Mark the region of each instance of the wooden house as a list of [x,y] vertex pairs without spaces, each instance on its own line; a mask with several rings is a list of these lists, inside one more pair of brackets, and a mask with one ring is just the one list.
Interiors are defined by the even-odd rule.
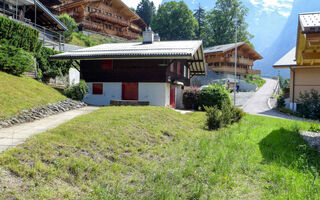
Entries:
[[182,95],[184,86],[190,86],[190,78],[196,75],[200,76],[206,74],[206,65],[204,59],[202,41],[154,41],[154,34],[151,30],[143,32],[143,42],[135,43],[125,43],[105,44],[97,46],[64,53],[52,56],[51,59],[57,59],[80,60],[80,68],[81,78],[85,80],[89,86],[89,93],[84,99],[85,102],[92,105],[110,105],[110,101],[137,102],[146,102],[151,105],[158,106],[182,107]]
[[234,75],[235,67],[235,47],[237,46],[238,51],[237,66],[237,74],[242,77],[244,77],[247,75],[260,75],[262,71],[258,70],[253,70],[254,61],[262,59],[262,56],[254,50],[251,46],[244,42],[230,44],[222,45],[207,48],[204,52],[206,61],[208,64],[208,69],[222,75]]
[[137,39],[141,37],[143,32],[147,27],[144,21],[125,4],[120,0],[60,0],[62,4],[54,6],[52,7],[56,10],[57,14],[67,13],[68,14],[75,19],[79,26],[80,31],[91,31],[132,40],[133,39]]
[[314,89],[320,93],[320,26],[320,12],[315,13],[305,13],[299,15],[297,42],[296,47],[291,50],[287,54],[274,64],[274,68],[279,69],[286,68],[290,68],[290,107],[293,111],[297,109],[297,101],[300,97],[300,93]]

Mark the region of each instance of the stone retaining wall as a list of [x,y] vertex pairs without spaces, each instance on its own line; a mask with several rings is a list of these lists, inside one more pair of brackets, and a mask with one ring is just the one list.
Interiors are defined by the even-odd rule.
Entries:
[[0,121],[0,128],[5,128],[10,127],[14,125],[27,122],[31,122],[38,119],[44,118],[48,116],[75,109],[87,106],[86,104],[82,102],[76,101],[70,99],[66,99],[57,103],[50,104],[44,105],[46,106],[35,107],[29,110],[24,110],[16,116],[3,121]]

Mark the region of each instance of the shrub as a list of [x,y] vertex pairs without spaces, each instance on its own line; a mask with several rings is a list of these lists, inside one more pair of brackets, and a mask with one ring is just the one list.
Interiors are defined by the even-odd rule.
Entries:
[[240,121],[245,115],[245,114],[241,109],[225,103],[223,103],[221,108],[220,110],[217,106],[211,107],[204,107],[206,112],[207,119],[206,124],[209,130],[216,130],[225,127],[229,125]]
[[319,120],[320,118],[320,96],[318,92],[316,90],[312,89],[310,92],[306,91],[304,93],[300,93],[300,96],[297,102],[299,105],[297,110],[302,116],[307,118]]
[[222,112],[217,106],[213,107],[208,107],[204,106],[205,111],[206,109],[206,113],[207,119],[206,124],[209,130],[216,130],[223,127],[223,114]]
[[72,100],[77,100],[81,101],[84,97],[84,95],[88,93],[88,86],[85,81],[81,80],[79,84],[72,86],[69,87],[64,90],[65,95],[69,98],[74,99]]
[[212,107],[217,106],[220,110],[222,106],[223,101],[224,102],[227,104],[231,105],[231,98],[229,93],[225,86],[221,84],[218,83],[216,84],[211,85],[207,88],[202,89],[199,96],[199,104],[203,110],[204,106],[208,107]]
[[24,49],[14,47],[7,44],[1,44],[0,49],[0,70],[10,74],[18,76],[24,73],[25,72],[30,71],[34,68],[35,61],[33,57],[30,53],[23,50]]
[[256,75],[249,75],[243,80],[246,82],[252,85],[258,85],[256,86],[261,87],[267,82],[264,79]]
[[0,16],[0,38],[3,39],[7,40],[9,45],[24,49],[25,50],[31,52],[35,52],[38,44],[39,32],[39,31],[9,19],[5,17]]
[[63,61],[49,60],[49,56],[59,53],[59,52],[46,47],[41,47],[39,51],[38,51],[36,55],[36,59],[38,64],[39,71],[41,71],[42,77],[41,77],[44,82],[45,82],[50,78],[55,78],[55,77],[67,74],[71,65],[71,61]]
[[66,14],[59,15],[58,18],[63,24],[67,26],[68,30],[63,32],[63,34],[65,38],[66,42],[70,42],[71,41],[73,36],[72,37],[72,33],[78,30],[78,25],[73,18],[69,16],[69,15],[65,13]]
[[310,125],[309,131],[314,132],[320,133],[320,124],[318,123],[311,122],[311,127]]
[[183,94],[183,104],[185,109],[191,109],[198,110],[199,104],[199,98],[200,90],[201,89],[193,87],[195,88],[186,89]]
[[277,108],[285,108],[286,105],[284,96],[283,95],[283,94],[279,96],[277,100]]

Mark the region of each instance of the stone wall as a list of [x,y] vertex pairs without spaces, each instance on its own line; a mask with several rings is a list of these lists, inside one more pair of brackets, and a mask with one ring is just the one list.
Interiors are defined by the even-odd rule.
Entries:
[[46,106],[35,107],[29,110],[24,110],[16,116],[3,121],[0,121],[0,128],[4,128],[12,126],[18,124],[27,122],[31,122],[38,119],[44,118],[48,116],[75,109],[87,106],[86,104],[82,102],[76,101],[70,99],[66,99],[57,103],[50,104],[44,105]]

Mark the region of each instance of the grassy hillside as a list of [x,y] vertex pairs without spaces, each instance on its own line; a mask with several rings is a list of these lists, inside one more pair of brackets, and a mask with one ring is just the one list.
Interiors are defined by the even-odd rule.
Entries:
[[308,128],[308,123],[253,116],[246,116],[242,122],[225,129],[211,132],[204,129],[205,114],[201,112],[188,115],[182,115],[168,108],[148,107],[106,107],[87,115],[79,117],[55,129],[33,137],[24,144],[14,149],[4,152],[0,157],[0,198],[7,199],[163,199],[319,199],[320,178],[318,178],[320,170],[320,157],[318,153],[306,145],[297,132],[298,128]]
[[103,36],[96,34],[95,35],[93,34],[89,36],[79,33],[74,32],[72,35],[72,39],[69,43],[73,45],[85,47],[89,47],[102,44],[109,43],[113,43],[128,42],[127,40],[123,39],[114,39],[110,37]]
[[13,76],[3,72],[0,72],[0,120],[7,118],[16,114],[22,111],[22,110],[29,109],[36,106],[44,105],[48,103],[53,103],[67,98],[64,96],[56,90],[44,84],[25,76],[19,77]]

